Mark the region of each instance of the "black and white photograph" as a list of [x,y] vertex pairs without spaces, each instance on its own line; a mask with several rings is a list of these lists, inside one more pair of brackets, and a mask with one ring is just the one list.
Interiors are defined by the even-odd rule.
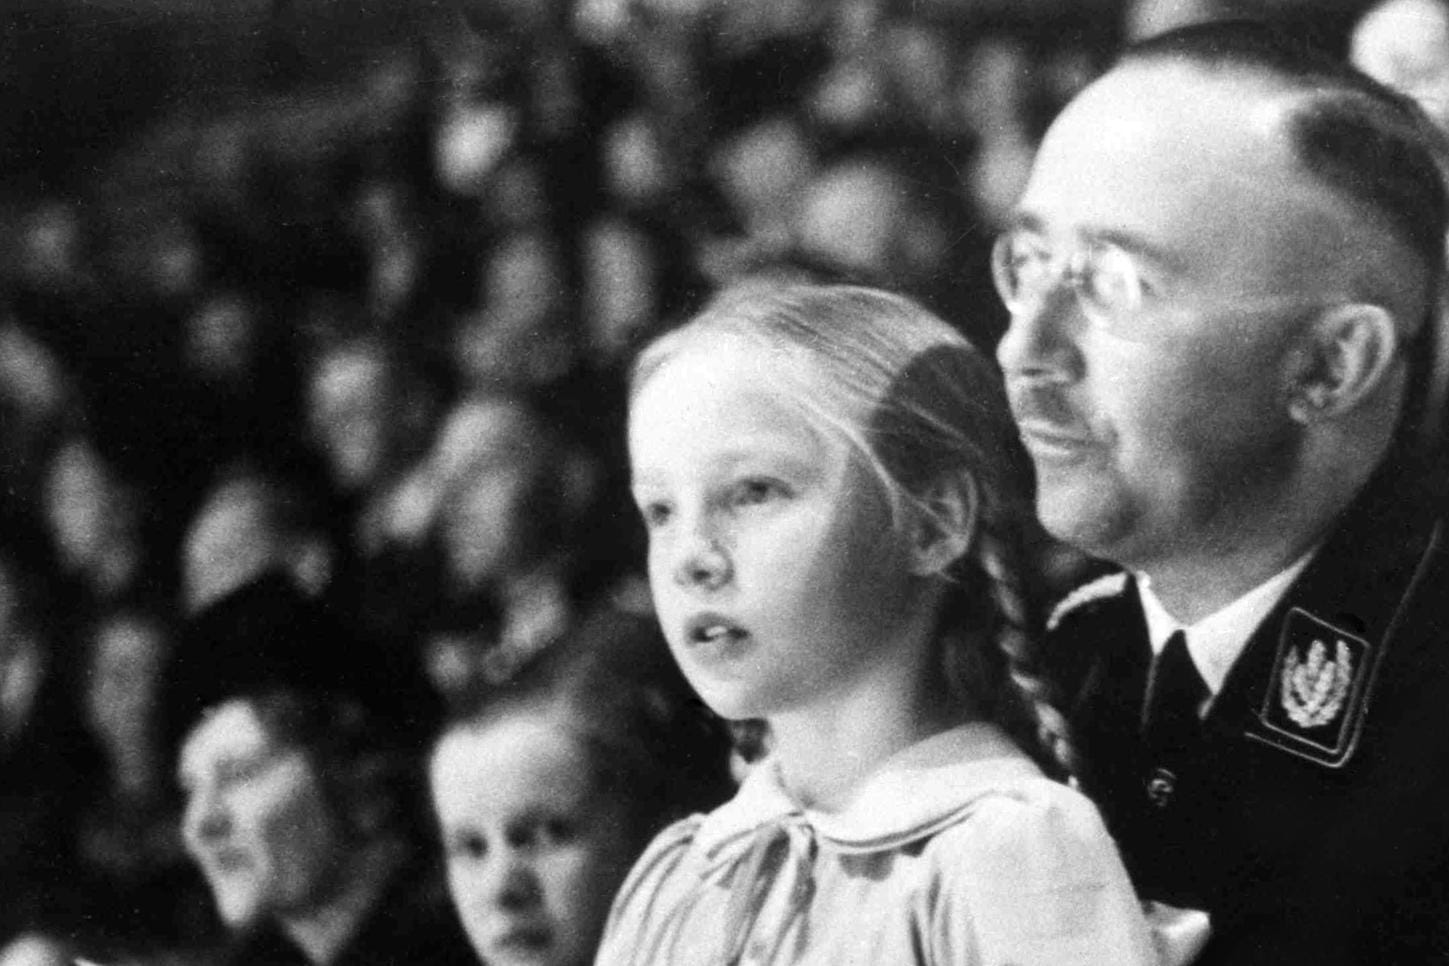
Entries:
[[0,966],[1449,966],[1449,0],[0,0]]

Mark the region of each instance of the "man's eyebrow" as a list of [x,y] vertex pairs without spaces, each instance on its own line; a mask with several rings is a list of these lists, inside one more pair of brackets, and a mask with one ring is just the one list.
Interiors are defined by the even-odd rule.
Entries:
[[1088,228],[1081,231],[1082,239],[1092,243],[1106,243],[1122,249],[1131,254],[1165,269],[1180,271],[1184,268],[1184,261],[1180,255],[1169,248],[1138,233],[1128,229],[1116,228]]
[[[1076,227],[1074,234],[1079,242],[1086,244],[1110,244],[1162,269],[1177,272],[1185,271],[1185,262],[1181,255],[1164,245],[1130,229],[1116,226],[1087,226]],[[1005,231],[1022,230],[1047,235],[1046,223],[1042,216],[1032,211],[1017,209],[1010,213],[1004,223]]]

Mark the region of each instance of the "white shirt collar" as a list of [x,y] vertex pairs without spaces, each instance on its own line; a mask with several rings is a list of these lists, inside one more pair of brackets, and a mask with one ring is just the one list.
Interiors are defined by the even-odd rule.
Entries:
[[1253,633],[1312,558],[1316,546],[1287,567],[1242,596],[1192,625],[1182,625],[1163,606],[1151,588],[1148,575],[1136,574],[1136,584],[1146,620],[1150,643],[1154,656],[1162,652],[1169,637],[1178,630],[1185,632],[1188,650],[1211,695],[1215,697],[1221,689],[1230,670]]

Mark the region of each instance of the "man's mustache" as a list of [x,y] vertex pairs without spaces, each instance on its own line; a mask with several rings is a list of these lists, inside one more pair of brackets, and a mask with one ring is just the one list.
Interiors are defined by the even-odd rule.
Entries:
[[1008,386],[1010,408],[1018,424],[1037,424],[1075,435],[1091,435],[1090,423],[1075,408],[1061,390],[1051,386],[1014,384]]

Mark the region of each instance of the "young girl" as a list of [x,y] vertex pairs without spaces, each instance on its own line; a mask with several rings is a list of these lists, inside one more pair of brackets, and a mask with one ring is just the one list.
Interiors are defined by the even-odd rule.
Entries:
[[754,286],[721,296],[699,318],[648,346],[637,364],[632,388],[629,445],[635,495],[650,534],[649,569],[658,615],[674,656],[701,697],[724,718],[762,720],[770,750],[726,806],[672,825],[653,842],[619,892],[597,962],[601,964],[773,963],[1134,964],[1154,959],[1147,928],[1111,840],[1087,799],[1042,772],[1063,773],[1069,755],[1058,717],[1040,699],[1043,687],[1027,663],[1037,619],[1019,577],[1023,544],[1032,531],[1027,479],[997,376],[989,362],[943,322],[903,298],[857,287]]
[[592,961],[610,901],[629,868],[653,835],[674,819],[725,800],[730,790],[727,736],[690,693],[649,620],[602,610],[567,638],[446,727],[433,752],[430,771],[433,799],[446,853],[449,885],[458,914],[480,959],[492,966],[584,966]]

